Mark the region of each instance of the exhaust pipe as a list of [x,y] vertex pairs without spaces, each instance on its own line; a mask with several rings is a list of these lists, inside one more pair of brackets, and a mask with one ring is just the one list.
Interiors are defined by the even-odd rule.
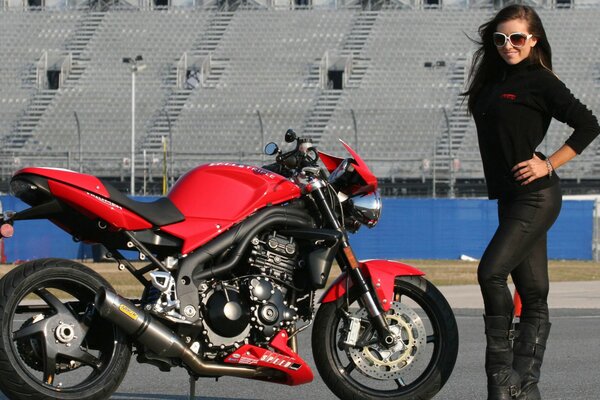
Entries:
[[159,321],[153,319],[151,315],[133,305],[130,301],[102,287],[95,297],[95,306],[102,317],[114,323],[129,335],[159,356],[164,357],[180,359],[197,375],[214,377],[221,376],[231,376],[243,378],[280,381],[282,374],[275,370],[259,369],[243,366],[236,366],[213,362],[206,362],[186,346],[180,338]]

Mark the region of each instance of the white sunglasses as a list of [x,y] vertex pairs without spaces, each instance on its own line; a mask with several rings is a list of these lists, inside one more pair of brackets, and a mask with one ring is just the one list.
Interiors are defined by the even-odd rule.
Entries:
[[507,36],[506,34],[499,32],[495,32],[493,35],[493,41],[496,47],[504,47],[508,41],[513,47],[518,48],[522,48],[526,43],[533,35],[531,34],[527,34],[519,32],[512,33]]

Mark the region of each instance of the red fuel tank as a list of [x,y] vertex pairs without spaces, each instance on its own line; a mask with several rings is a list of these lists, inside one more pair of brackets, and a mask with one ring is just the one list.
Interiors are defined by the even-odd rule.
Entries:
[[185,217],[185,221],[171,225],[162,227],[161,230],[184,239],[183,254],[187,253],[210,240],[256,211],[266,206],[283,203],[299,197],[301,192],[299,187],[282,176],[258,167],[224,162],[217,162],[198,167],[190,171],[180,178],[168,194],[169,198]]

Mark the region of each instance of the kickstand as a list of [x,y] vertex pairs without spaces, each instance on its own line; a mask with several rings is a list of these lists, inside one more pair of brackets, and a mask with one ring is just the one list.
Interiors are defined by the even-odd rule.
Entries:
[[195,389],[197,378],[190,374],[189,377],[190,390],[189,393],[189,400],[195,400],[195,396],[196,388]]

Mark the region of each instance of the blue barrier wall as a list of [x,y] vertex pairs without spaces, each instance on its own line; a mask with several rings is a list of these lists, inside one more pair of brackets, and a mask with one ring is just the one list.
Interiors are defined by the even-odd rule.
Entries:
[[[497,227],[497,205],[495,201],[472,199],[384,199],[382,217],[379,224],[371,230],[363,228],[350,241],[360,258],[423,259],[457,259],[463,254],[479,259]],[[548,241],[549,257],[553,259],[592,259],[593,219],[594,201],[572,201],[563,201],[561,214],[549,233]]]
[[[463,255],[477,258],[481,256],[497,225],[496,202],[476,199],[406,199],[386,198],[383,202],[383,211],[380,223],[373,229],[362,228],[357,234],[351,237],[351,242],[359,258],[416,259],[456,259]],[[4,251],[8,262],[45,257],[80,258],[91,258],[91,246],[74,242],[71,237],[47,221],[16,221],[15,226],[15,237],[4,241]],[[549,234],[549,258],[592,260],[593,218],[594,201],[564,201],[560,216]],[[27,207],[21,201],[9,196],[0,196],[4,210],[20,210]],[[154,199],[144,198],[149,201]]]

